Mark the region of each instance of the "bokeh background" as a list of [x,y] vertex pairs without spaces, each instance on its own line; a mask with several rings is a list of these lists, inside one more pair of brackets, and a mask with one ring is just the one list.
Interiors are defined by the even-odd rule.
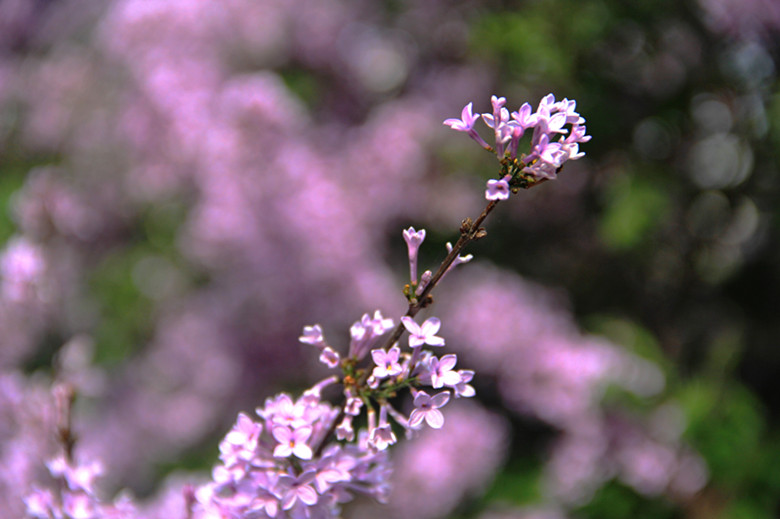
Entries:
[[296,342],[303,325],[321,323],[332,344],[346,344],[349,325],[367,311],[401,316],[407,271],[401,228],[427,228],[422,264],[434,267],[464,217],[479,214],[486,179],[496,175],[496,159],[440,123],[473,100],[476,111],[490,111],[490,94],[505,95],[512,110],[550,93],[575,100],[592,136],[585,158],[567,165],[559,179],[513,197],[490,216],[487,238],[474,245],[475,261],[449,276],[428,315],[440,316],[449,348],[459,354],[459,366],[476,369],[477,398],[448,405],[447,424],[395,449],[395,491],[388,506],[359,501],[344,507],[347,517],[464,518],[726,518],[767,519],[780,516],[780,319],[779,90],[780,4],[772,0],[550,0],[546,1],[156,0],[0,0],[0,388],[0,505],[5,517],[23,517],[22,497],[41,476],[44,460],[56,451],[50,385],[54,377],[79,388],[74,417],[78,455],[103,460],[105,496],[127,487],[143,502],[144,518],[181,517],[181,485],[203,481],[217,457],[217,444],[240,410],[250,411],[279,390],[300,391],[323,375],[314,352]]

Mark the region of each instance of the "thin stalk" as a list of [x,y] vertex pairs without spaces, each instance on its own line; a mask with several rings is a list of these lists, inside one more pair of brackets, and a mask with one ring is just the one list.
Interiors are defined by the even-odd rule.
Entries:
[[[479,227],[498,204],[499,200],[491,200],[480,215],[473,221],[469,218],[464,221],[461,227],[461,233],[460,237],[452,249],[444,259],[420,295],[416,297],[416,301],[410,303],[405,316],[413,317],[425,306],[429,303],[429,297],[436,286],[450,266],[468,244],[484,236],[484,230]],[[381,349],[389,349],[400,338],[405,328],[400,320],[398,324],[382,345]]]

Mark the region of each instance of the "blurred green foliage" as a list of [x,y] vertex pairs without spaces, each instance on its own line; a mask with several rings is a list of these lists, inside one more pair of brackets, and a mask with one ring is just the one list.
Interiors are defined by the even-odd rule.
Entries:
[[94,334],[97,347],[95,361],[108,366],[118,364],[132,355],[148,339],[152,326],[149,318],[152,314],[150,301],[144,297],[133,280],[132,271],[139,259],[148,252],[143,245],[127,250],[117,250],[108,255],[92,273],[90,281],[90,289],[96,300],[100,314]]
[[640,519],[673,519],[681,516],[680,512],[670,503],[664,500],[652,500],[638,495],[633,490],[613,481],[599,490],[591,501],[580,510],[581,517],[589,519],[623,519],[628,517]]
[[603,214],[599,223],[599,233],[606,246],[610,249],[618,251],[650,246],[653,241],[649,235],[663,224],[670,205],[668,198],[669,194],[660,180],[634,176],[630,174],[617,178],[605,188]]

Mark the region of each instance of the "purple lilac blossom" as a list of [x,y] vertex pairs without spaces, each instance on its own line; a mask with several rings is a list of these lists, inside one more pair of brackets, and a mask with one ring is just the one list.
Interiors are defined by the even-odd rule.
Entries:
[[376,365],[373,371],[373,375],[378,378],[391,377],[400,374],[403,370],[402,366],[399,364],[400,350],[396,344],[387,351],[381,350],[372,350],[372,357]]
[[443,407],[449,400],[450,393],[446,391],[438,393],[432,396],[423,391],[419,391],[415,396],[414,401],[415,408],[410,415],[409,420],[409,427],[416,429],[420,428],[424,420],[431,428],[440,429],[444,423],[444,417],[439,408]]
[[479,114],[473,114],[472,109],[473,103],[469,102],[462,110],[461,119],[450,118],[445,120],[443,124],[450,126],[453,130],[467,132],[467,134],[485,149],[490,149],[490,147],[478,133],[474,128],[475,122],[480,118]]
[[457,356],[453,354],[449,354],[441,357],[440,359],[432,355],[425,364],[425,374],[421,375],[421,379],[428,382],[435,389],[439,389],[444,386],[453,387],[461,383],[461,377],[459,373],[452,371],[457,361]]
[[417,348],[426,344],[433,346],[444,346],[445,342],[444,339],[436,335],[441,326],[441,322],[438,318],[432,317],[425,320],[422,325],[417,324],[412,318],[406,316],[401,319],[405,328],[409,333],[409,346],[412,348]]
[[418,282],[417,273],[417,263],[419,247],[424,242],[426,230],[422,229],[419,231],[415,231],[414,227],[411,227],[403,231],[403,237],[408,247],[408,251],[410,270],[410,283],[414,284]]
[[358,360],[360,360],[368,354],[371,348],[379,341],[380,337],[389,331],[393,328],[393,320],[389,318],[384,318],[379,310],[376,310],[372,319],[368,314],[364,314],[360,321],[354,323],[350,329],[350,333],[351,337],[349,349],[349,356]]
[[[495,139],[495,149],[485,146],[488,150],[493,151],[505,167],[501,170],[506,172],[508,165],[505,161],[509,158],[514,168],[500,179],[488,180],[485,195],[486,200],[506,200],[509,196],[512,183],[522,173],[530,176],[537,181],[557,178],[557,173],[567,160],[576,160],[585,155],[579,151],[579,144],[590,141],[591,136],[586,135],[583,118],[575,111],[576,101],[566,99],[556,102],[554,94],[549,94],[540,101],[536,113],[531,113],[532,109],[529,103],[524,103],[519,110],[511,113],[505,108],[506,98],[491,96],[492,113],[483,113],[482,118],[486,125],[494,131]],[[445,124],[458,131],[468,131],[472,138],[474,119],[471,115],[471,102],[463,109],[462,120],[452,119],[445,120]],[[530,153],[518,156],[518,146],[526,130],[533,128]],[[567,124],[571,125],[570,129],[563,128]]]
[[221,464],[214,467],[213,482],[196,489],[197,502],[193,506],[194,517],[200,518],[228,516],[315,517],[337,513],[341,504],[357,491],[383,501],[387,495],[386,479],[390,466],[385,455],[371,448],[365,434],[361,434],[357,442],[348,444],[332,443],[324,447],[321,455],[313,456],[312,446],[328,439],[325,437],[339,411],[310,394],[295,401],[286,393],[267,399],[264,407],[256,409],[261,422],[256,422],[241,414],[236,424],[220,444]]
[[487,185],[485,195],[486,200],[508,200],[510,193],[510,189],[507,177],[499,180],[492,179],[487,181]]

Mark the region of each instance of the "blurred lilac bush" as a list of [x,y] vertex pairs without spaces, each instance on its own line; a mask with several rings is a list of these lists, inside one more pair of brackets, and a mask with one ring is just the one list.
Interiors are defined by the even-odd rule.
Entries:
[[[66,1],[35,13],[27,2],[4,2],[0,36],[7,51],[0,55],[0,107],[19,116],[14,132],[2,144],[40,157],[13,194],[13,218],[17,227],[0,257],[0,368],[0,505],[10,518],[44,507],[54,496],[43,491],[25,505],[24,497],[61,477],[69,483],[59,498],[73,503],[73,517],[184,517],[185,503],[205,477],[174,475],[154,488],[159,469],[207,447],[214,462],[217,441],[235,422],[236,413],[283,389],[307,387],[323,373],[311,351],[294,343],[303,325],[316,319],[328,335],[372,307],[388,315],[403,315],[399,273],[387,245],[402,224],[414,220],[442,234],[480,207],[482,195],[471,180],[431,169],[434,155],[448,145],[440,123],[464,100],[487,92],[488,77],[475,68],[428,63],[439,51],[464,45],[464,15],[442,2],[411,3],[403,16],[405,31],[384,29],[369,10],[340,1],[235,1],[221,2],[124,0],[73,12]],[[347,516],[445,517],[464,500],[482,493],[508,458],[512,421],[523,415],[559,431],[542,476],[542,506],[563,517],[613,477],[647,495],[688,496],[704,486],[708,474],[702,460],[686,446],[671,402],[640,416],[602,402],[607,388],[618,387],[642,400],[660,394],[665,383],[661,368],[603,339],[582,334],[558,296],[499,267],[473,267],[450,278],[435,312],[447,326],[448,347],[497,390],[498,409],[476,400],[452,403],[444,427],[403,444],[394,459],[393,489],[380,513],[365,501],[345,509]],[[78,460],[101,460],[104,490],[77,478],[78,467],[44,465],[56,455],[56,407],[45,371],[28,367],[56,341],[69,343],[58,354],[56,378],[74,384],[80,396],[73,417]],[[123,487],[148,495],[133,509],[124,497],[89,511],[94,495]],[[101,283],[127,296],[138,314],[115,316]],[[289,71],[305,69],[324,86],[315,101],[306,97],[307,84]],[[19,52],[19,41],[43,52]],[[536,140],[540,157],[551,142]]]

